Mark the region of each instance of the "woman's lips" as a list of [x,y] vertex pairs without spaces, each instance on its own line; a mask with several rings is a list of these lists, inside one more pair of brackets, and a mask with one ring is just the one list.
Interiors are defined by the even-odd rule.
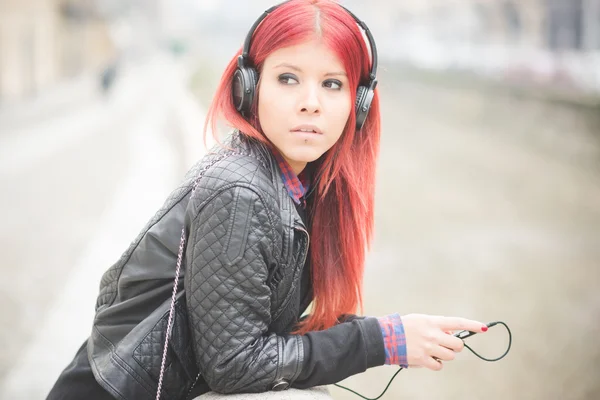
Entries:
[[309,135],[314,136],[321,135],[321,133],[319,133],[312,131],[290,131],[295,134],[305,135]]
[[300,125],[295,127],[290,131],[294,133],[315,134],[322,134],[322,132],[319,127],[315,126],[317,125],[313,125],[303,124],[305,125]]

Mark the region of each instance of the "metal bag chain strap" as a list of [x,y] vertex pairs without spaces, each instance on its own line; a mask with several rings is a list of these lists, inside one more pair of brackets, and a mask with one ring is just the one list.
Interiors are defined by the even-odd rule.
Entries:
[[[185,223],[182,228],[174,281],[170,307],[166,333],[159,378],[156,397],[156,400],[160,400],[160,397],[162,389],[163,379],[166,362],[169,338],[170,338],[172,332],[173,318],[175,306],[176,296],[181,266],[186,240]],[[195,180],[190,197],[191,200],[197,188],[200,179],[208,169],[218,162],[231,155],[240,155],[242,154],[236,151],[225,153],[208,163],[198,174]],[[200,376],[200,372],[196,377],[188,392],[188,396]]]

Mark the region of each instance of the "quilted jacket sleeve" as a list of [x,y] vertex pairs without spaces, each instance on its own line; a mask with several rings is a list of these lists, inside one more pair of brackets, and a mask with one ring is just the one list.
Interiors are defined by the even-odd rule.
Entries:
[[269,263],[277,262],[279,255],[274,253],[278,247],[274,245],[281,236],[273,219],[277,217],[252,187],[239,184],[223,190],[204,200],[192,199],[188,208],[189,241],[186,251],[186,267],[185,284],[188,311],[196,358],[200,371],[210,388],[214,391],[222,393],[270,391],[279,380],[293,381],[299,375],[304,355],[302,337],[292,335],[285,337],[267,333],[271,320],[271,293],[267,281]]

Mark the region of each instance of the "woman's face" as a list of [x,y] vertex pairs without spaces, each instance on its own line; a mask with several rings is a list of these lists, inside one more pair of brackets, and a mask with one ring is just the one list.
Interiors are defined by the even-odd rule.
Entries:
[[261,73],[259,86],[258,115],[263,132],[288,162],[296,174],[300,173],[308,163],[317,159],[334,145],[341,136],[352,109],[350,88],[344,67],[335,55],[320,41],[312,40],[301,44],[279,49],[271,54],[265,59]]

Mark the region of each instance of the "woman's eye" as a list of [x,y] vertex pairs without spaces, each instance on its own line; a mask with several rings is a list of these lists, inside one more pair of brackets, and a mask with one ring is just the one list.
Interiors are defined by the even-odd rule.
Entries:
[[328,80],[323,83],[323,86],[328,88],[336,90],[340,90],[342,86],[342,84],[340,81],[336,80]]
[[290,74],[283,74],[278,77],[278,81],[283,84],[288,85],[297,84],[299,83],[297,79],[294,75]]

